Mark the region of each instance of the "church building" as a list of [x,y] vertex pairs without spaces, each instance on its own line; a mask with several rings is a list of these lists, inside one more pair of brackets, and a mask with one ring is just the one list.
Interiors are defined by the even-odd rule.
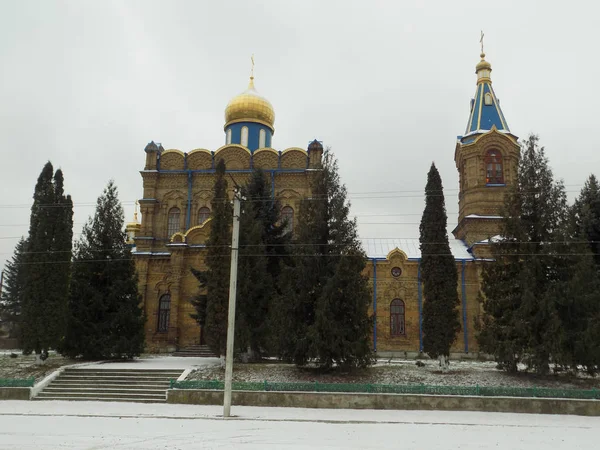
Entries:
[[[292,233],[300,200],[309,196],[313,169],[319,166],[323,152],[322,144],[314,139],[306,149],[294,147],[278,151],[273,148],[275,114],[271,103],[257,92],[251,75],[248,88],[230,101],[225,110],[225,144],[215,151],[199,148],[186,153],[151,142],[145,148],[145,168],[140,172],[143,180],[143,198],[139,200],[142,221],[128,224],[127,229],[139,278],[139,288],[146,316],[146,346],[149,351],[168,352],[203,343],[203,330],[190,315],[195,312],[190,301],[198,292],[198,282],[189,269],[203,270],[211,219],[210,203],[216,164],[223,158],[229,173],[238,185],[246,183],[254,168],[261,168],[270,179],[271,195],[281,201],[281,216],[288,218]],[[498,234],[505,191],[516,181],[519,150],[516,136],[509,129],[492,86],[490,65],[483,52],[476,68],[477,79],[475,96],[472,100],[465,134],[457,137],[454,157],[459,174],[459,219],[449,243],[456,262],[460,305],[461,330],[452,349],[454,353],[476,355],[478,350],[474,329],[482,311],[478,300],[481,268],[490,258],[488,240]],[[422,352],[422,311],[425,300],[422,293],[419,239],[364,239],[362,243],[368,257],[366,272],[372,285],[373,348],[381,355],[411,355]]]

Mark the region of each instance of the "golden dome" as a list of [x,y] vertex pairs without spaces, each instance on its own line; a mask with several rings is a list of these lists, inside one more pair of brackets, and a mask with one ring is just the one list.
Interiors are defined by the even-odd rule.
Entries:
[[225,110],[225,128],[232,123],[247,121],[252,122],[257,122],[267,126],[274,132],[274,125],[275,115],[273,107],[269,101],[257,93],[254,87],[254,77],[251,75],[247,90],[232,99],[228,104]]
[[476,73],[483,69],[487,69],[491,71],[491,64],[485,60],[485,53],[482,52],[480,55],[481,59],[481,61],[477,64],[476,69]]

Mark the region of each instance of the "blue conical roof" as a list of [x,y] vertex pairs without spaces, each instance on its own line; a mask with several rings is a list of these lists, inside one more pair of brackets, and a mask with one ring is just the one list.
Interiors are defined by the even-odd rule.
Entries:
[[492,82],[490,77],[491,71],[491,66],[485,59],[485,54],[481,53],[481,61],[477,64],[476,72],[478,76],[476,92],[474,97],[471,101],[471,109],[466,129],[464,136],[459,136],[462,142],[466,143],[472,140],[478,135],[491,131],[494,128],[499,131],[512,135],[500,106],[499,101],[492,87]]

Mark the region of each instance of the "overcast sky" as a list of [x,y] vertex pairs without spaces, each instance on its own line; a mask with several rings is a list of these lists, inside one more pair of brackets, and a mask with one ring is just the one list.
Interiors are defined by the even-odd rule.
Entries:
[[426,175],[432,160],[439,167],[444,183],[450,230],[456,224],[458,176],[454,161],[456,136],[464,133],[471,99],[475,91],[480,29],[485,31],[485,51],[493,69],[492,80],[511,131],[524,139],[531,131],[539,134],[557,178],[563,178],[572,199],[591,171],[600,175],[600,146],[596,132],[599,95],[595,86],[600,77],[598,8],[593,1],[354,1],[233,1],[116,1],[0,0],[0,130],[2,163],[0,167],[0,268],[10,256],[19,236],[26,234],[36,178],[47,160],[64,170],[67,191],[75,202],[75,235],[92,212],[96,199],[110,178],[115,180],[126,211],[126,221],[131,219],[134,201],[142,195],[141,171],[145,161],[144,146],[152,140],[186,152],[199,147],[215,150],[224,144],[223,111],[228,101],[247,87],[251,54],[255,54],[256,89],[273,103],[276,114],[273,147],[279,151],[292,146],[305,147],[315,137],[335,151],[363,237],[417,237]]

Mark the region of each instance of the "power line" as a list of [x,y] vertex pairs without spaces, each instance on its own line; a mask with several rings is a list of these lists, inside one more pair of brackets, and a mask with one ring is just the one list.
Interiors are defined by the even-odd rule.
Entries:
[[[375,199],[414,198],[422,198],[426,196],[424,190],[396,190],[392,191],[372,191],[348,193],[346,198],[350,200]],[[78,207],[97,206],[97,201],[91,202],[67,203],[39,204],[35,205],[42,208],[71,207],[69,206]],[[0,208],[31,208],[33,204],[0,204]],[[446,193],[453,192],[460,192],[461,188],[447,189],[432,191],[430,192],[440,192],[443,194],[434,194],[429,196],[447,196]],[[270,196],[248,198],[243,201],[247,202],[251,202],[267,201],[273,198]],[[326,194],[319,196],[311,196],[300,200],[317,200],[329,198]],[[134,205],[137,200],[127,200],[119,202],[123,205]],[[537,193],[542,190],[528,190],[519,192],[526,193]],[[581,187],[585,185],[581,184],[564,185],[564,186],[575,187]],[[579,190],[565,190],[565,193],[581,192]],[[215,198],[215,200],[231,200],[228,196],[227,198]],[[396,195],[399,194],[408,194],[412,195]]]

